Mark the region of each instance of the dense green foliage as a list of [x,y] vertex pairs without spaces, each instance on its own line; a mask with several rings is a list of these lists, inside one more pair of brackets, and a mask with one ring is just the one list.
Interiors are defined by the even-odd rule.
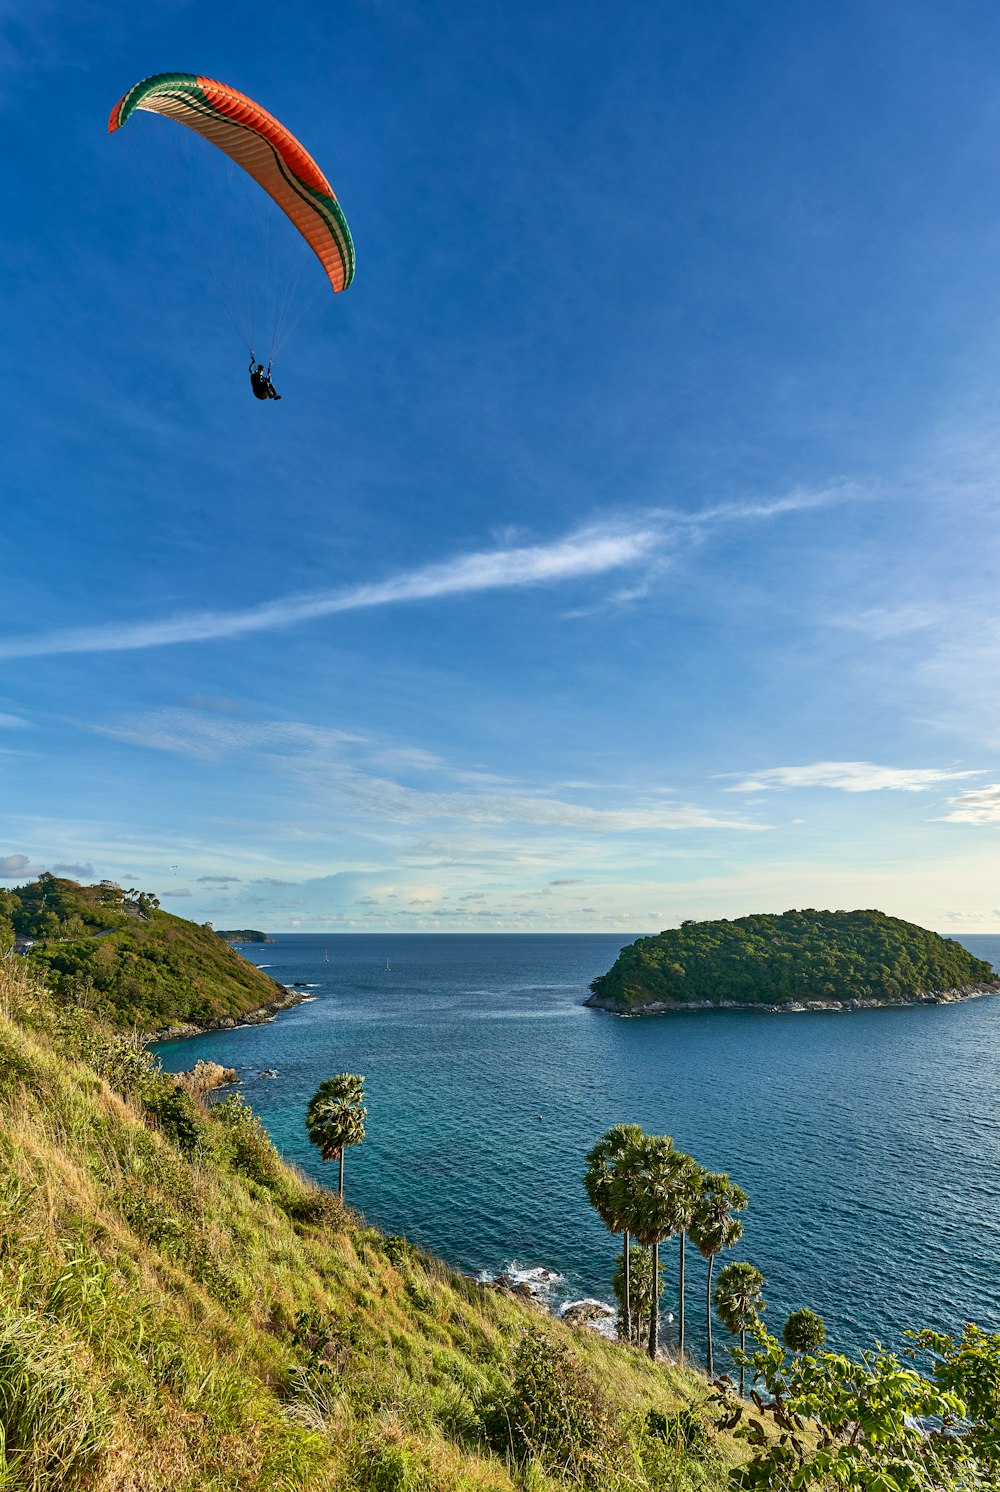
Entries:
[[753,1395],[753,1405],[730,1405],[720,1423],[745,1439],[754,1450],[750,1460],[733,1475],[734,1487],[751,1492],[771,1492],[792,1488],[807,1492],[991,1492],[1000,1486],[1000,1336],[969,1325],[960,1339],[929,1332],[916,1333],[908,1357],[930,1359],[930,1371],[919,1372],[879,1346],[855,1362],[838,1354],[797,1355],[789,1365],[780,1344],[763,1329],[757,1329],[758,1349],[747,1356],[747,1365],[763,1385],[767,1398]]
[[86,887],[69,880],[44,875],[28,885],[0,893],[0,919],[6,918],[18,937],[35,940],[27,956],[32,965],[45,973],[53,989],[73,992],[74,998],[120,1025],[152,1032],[175,1024],[202,1023],[226,1017],[237,1017],[271,1003],[282,994],[281,988],[222,941],[209,926],[197,925],[161,910],[153,896],[106,882]]
[[458,1275],[401,1238],[385,1238],[281,1161],[255,1114],[237,1095],[208,1109],[162,1072],[142,1045],[75,1003],[68,986],[57,994],[38,985],[26,959],[0,959],[0,1486],[7,1492],[501,1492],[549,1492],[586,1484],[613,1492],[722,1492],[735,1444],[716,1435],[701,1410],[705,1391],[695,1378],[538,1315],[530,1306]]
[[854,1002],[902,1000],[918,994],[996,983],[993,968],[951,940],[878,911],[833,912],[808,910],[689,923],[637,941],[622,951],[611,970],[592,982],[593,995],[613,1008],[729,1001],[750,1005],[773,1005],[814,1000]]
[[267,934],[259,930],[249,929],[235,929],[231,930],[217,930],[217,936],[228,942],[237,943],[269,943],[274,941]]

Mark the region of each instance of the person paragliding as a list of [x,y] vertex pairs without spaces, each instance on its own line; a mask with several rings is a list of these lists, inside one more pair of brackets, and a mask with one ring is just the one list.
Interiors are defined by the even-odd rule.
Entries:
[[[199,135],[241,168],[273,201],[316,256],[335,294],[350,286],[355,270],[354,246],[344,214],[326,176],[295,136],[276,118],[248,96],[221,82],[198,75],[179,73],[160,73],[137,82],[112,109],[108,127],[111,134],[123,127],[136,110],[163,115]],[[278,399],[269,374],[251,353],[250,375],[253,394],[259,399]],[[250,347],[250,335],[241,332]]]
[[251,387],[255,397],[261,400],[273,399],[280,400],[282,396],[276,392],[271,379],[271,364],[269,363],[266,372],[262,363],[256,362],[255,354],[251,351],[249,370]]

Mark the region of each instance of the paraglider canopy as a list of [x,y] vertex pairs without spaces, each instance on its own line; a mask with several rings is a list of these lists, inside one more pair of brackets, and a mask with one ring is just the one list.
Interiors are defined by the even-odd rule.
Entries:
[[355,266],[354,248],[347,222],[327,179],[304,147],[276,118],[250,98],[223,83],[195,75],[180,73],[161,73],[134,84],[110,113],[109,133],[121,128],[136,109],[165,115],[187,126],[219,149],[253,178],[283,211],[319,259],[335,292],[344,291],[353,279]]

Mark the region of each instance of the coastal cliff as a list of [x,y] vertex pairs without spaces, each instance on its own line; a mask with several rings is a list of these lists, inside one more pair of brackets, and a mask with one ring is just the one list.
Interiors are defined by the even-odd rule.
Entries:
[[892,1006],[940,1004],[1000,992],[1000,982],[990,964],[975,957],[955,941],[875,910],[836,912],[808,909],[775,915],[761,914],[733,920],[689,921],[624,948],[610,971],[593,981],[587,1005],[624,1016],[717,1009],[751,1009],[763,1012],[851,1011]]

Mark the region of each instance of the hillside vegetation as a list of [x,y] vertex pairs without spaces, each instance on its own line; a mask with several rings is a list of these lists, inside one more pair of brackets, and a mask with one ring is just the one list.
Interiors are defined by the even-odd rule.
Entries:
[[208,1111],[156,1067],[145,1050],[66,998],[43,989],[25,960],[8,957],[0,967],[0,1487],[36,1492],[266,1492],[276,1489],[356,1489],[360,1492],[505,1492],[516,1487],[542,1492],[567,1485],[639,1492],[721,1487],[730,1455],[694,1408],[707,1397],[704,1381],[543,1317],[526,1305],[460,1277],[404,1241],[382,1236],[280,1160],[250,1109],[236,1096]]
[[0,891],[0,942],[15,937],[33,940],[27,956],[34,967],[45,974],[52,989],[73,992],[74,998],[119,1024],[147,1032],[241,1016],[280,1000],[286,992],[278,984],[230,948],[208,925],[198,925],[161,910],[155,896],[123,889],[110,882],[84,887],[75,882],[45,874],[36,881],[10,891]]
[[666,1007],[701,1002],[770,1006],[813,1001],[854,1004],[903,1002],[926,995],[978,987],[1000,987],[991,965],[973,956],[959,944],[920,927],[877,911],[832,912],[809,909],[710,921],[691,921],[625,947],[609,972],[593,980],[591,1003],[618,1010],[657,1005]]

